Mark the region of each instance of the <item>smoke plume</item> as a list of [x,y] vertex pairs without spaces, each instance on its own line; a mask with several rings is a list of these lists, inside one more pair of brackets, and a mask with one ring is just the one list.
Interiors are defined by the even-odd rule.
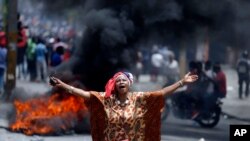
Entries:
[[55,0],[52,2],[49,0],[40,1],[30,1],[33,3],[43,3],[45,13],[63,15],[67,15],[67,13],[74,11],[79,23],[86,27],[82,38],[82,42],[75,52],[74,56],[70,62],[72,71],[75,74],[80,75],[81,81],[90,89],[99,90],[103,90],[105,84],[109,77],[115,72],[119,70],[131,70],[134,65],[136,52],[141,46],[150,49],[153,44],[167,44],[176,43],[178,48],[180,42],[184,39],[188,39],[194,42],[198,35],[200,29],[207,29],[209,37],[214,40],[219,41],[227,45],[235,45],[237,33],[243,34],[239,28],[236,28],[237,18],[240,14],[237,10],[241,10],[236,6],[241,4],[232,0],[202,0],[204,1],[196,0],[136,0],[138,1],[130,0],[73,0]]

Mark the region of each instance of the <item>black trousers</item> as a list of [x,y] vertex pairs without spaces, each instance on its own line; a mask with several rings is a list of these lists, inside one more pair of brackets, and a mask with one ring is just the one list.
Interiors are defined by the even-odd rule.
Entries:
[[[245,92],[245,96],[248,97],[249,93],[249,78],[248,77],[244,77],[240,78],[239,76],[239,98],[242,98],[242,94],[244,90]],[[243,91],[243,86],[245,83],[245,88]]]

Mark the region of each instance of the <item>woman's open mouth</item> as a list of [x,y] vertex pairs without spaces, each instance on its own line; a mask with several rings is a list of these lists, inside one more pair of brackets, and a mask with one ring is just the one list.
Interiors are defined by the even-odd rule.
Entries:
[[125,86],[119,86],[120,90],[121,89],[125,88]]

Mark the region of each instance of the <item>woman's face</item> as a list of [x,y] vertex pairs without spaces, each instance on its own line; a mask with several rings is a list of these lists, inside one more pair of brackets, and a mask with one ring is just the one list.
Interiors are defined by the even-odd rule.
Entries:
[[116,80],[115,82],[115,86],[116,90],[119,94],[124,94],[128,92],[129,90],[129,81],[127,77],[123,75],[119,75]]

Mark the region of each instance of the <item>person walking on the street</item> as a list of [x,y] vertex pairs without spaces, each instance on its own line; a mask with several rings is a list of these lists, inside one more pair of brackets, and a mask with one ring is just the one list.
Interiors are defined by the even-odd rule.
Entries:
[[46,81],[47,73],[47,69],[46,56],[47,50],[46,46],[44,42],[41,38],[42,37],[38,37],[38,39],[35,51],[36,53],[36,57],[37,79],[39,81],[41,80],[45,82]]
[[143,66],[142,59],[143,57],[141,52],[139,51],[138,50],[136,57],[135,73],[135,81],[138,82],[139,82],[139,79],[142,72]]
[[31,37],[33,38],[29,38],[27,44],[26,54],[27,60],[27,70],[30,76],[30,81],[35,81],[37,72],[36,65],[36,51],[35,53],[36,47],[36,41],[37,43],[36,39],[38,38],[34,37]]
[[151,56],[151,67],[152,65],[151,69],[150,78],[152,82],[157,82],[158,78],[158,77],[161,73],[160,72],[163,65],[164,59],[162,55],[162,54],[159,53],[159,51],[158,46],[154,45],[153,50],[153,52]]
[[250,77],[249,79],[250,66],[248,62],[248,53],[249,52],[245,51],[243,52],[241,57],[237,63],[237,69],[236,67],[238,75],[239,92],[239,98],[242,99],[243,87],[243,83],[245,83],[245,97],[248,97],[249,91],[249,81]]
[[3,95],[4,91],[4,74],[6,69],[6,65],[7,51],[6,47],[2,44],[0,44],[0,96]]
[[172,84],[177,81],[180,77],[178,76],[180,75],[179,64],[177,60],[176,61],[174,53],[170,53],[169,56],[168,61],[169,59],[169,61],[167,65],[167,80],[168,84]]
[[91,128],[91,132],[93,141],[130,141],[134,140],[147,141],[160,141],[160,132],[161,112],[164,106],[164,96],[170,95],[177,89],[185,84],[192,83],[198,79],[198,75],[192,75],[189,73],[184,76],[184,78],[169,86],[157,91],[147,92],[130,92],[130,88],[133,82],[133,77],[131,73],[123,72],[118,72],[108,81],[105,87],[105,92],[86,91],[78,88],[73,87],[63,82],[59,78],[51,77],[52,82],[54,82],[50,84],[66,90],[71,94],[74,94],[84,98],[86,101],[90,114]]
[[21,79],[19,78],[23,77],[24,78],[26,77],[25,60],[25,54],[27,46],[27,37],[26,32],[23,26],[21,21],[18,21],[18,31],[17,48],[17,78]]

